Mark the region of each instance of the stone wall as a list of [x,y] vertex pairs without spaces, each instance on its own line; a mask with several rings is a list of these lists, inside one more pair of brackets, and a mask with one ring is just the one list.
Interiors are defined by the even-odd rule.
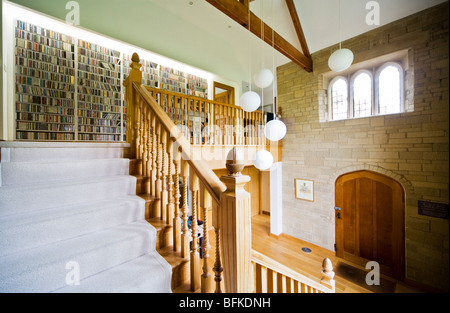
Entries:
[[[442,4],[345,41],[342,46],[352,50],[355,55],[354,65],[384,55],[406,50],[408,66],[406,77],[407,101],[412,102],[406,113],[338,121],[326,121],[328,103],[326,85],[326,78],[330,71],[327,65],[328,58],[337,46],[328,48],[313,54],[314,73],[307,73],[292,62],[278,68],[278,97],[283,119],[289,132],[283,142],[283,166],[289,170],[283,171],[283,232],[333,251],[335,240],[334,193],[336,179],[342,174],[358,170],[367,169],[392,177],[401,183],[405,191],[406,255],[406,271],[407,279],[445,290],[449,289],[449,220],[418,215],[418,200],[424,200],[449,204],[449,63],[448,2]],[[294,199],[294,178],[312,179],[315,183],[315,202],[310,202]]]

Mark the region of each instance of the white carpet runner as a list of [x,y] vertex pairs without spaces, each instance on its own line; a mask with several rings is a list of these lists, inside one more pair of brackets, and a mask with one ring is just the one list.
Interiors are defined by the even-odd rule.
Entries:
[[123,144],[27,143],[1,142],[0,146],[1,152],[0,175],[0,293],[87,292],[91,293],[110,292],[162,293],[170,292],[172,268],[156,251],[156,229],[145,221],[145,201],[136,195],[136,178],[129,176],[129,160],[123,158]]

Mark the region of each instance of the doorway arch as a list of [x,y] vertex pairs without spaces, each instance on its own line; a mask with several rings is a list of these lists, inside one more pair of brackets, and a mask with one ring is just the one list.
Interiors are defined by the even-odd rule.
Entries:
[[335,220],[336,254],[339,257],[365,267],[368,261],[377,261],[380,265],[381,273],[401,280],[405,279],[405,192],[401,184],[391,177],[375,172],[367,170],[359,170],[340,175],[335,182]]

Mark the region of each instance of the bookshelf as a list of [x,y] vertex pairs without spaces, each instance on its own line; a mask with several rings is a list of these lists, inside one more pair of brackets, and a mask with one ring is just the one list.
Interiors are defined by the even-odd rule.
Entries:
[[184,72],[179,71],[170,67],[160,66],[160,89],[176,92],[185,94],[187,93],[186,84],[186,80]]
[[120,52],[91,43],[82,40],[78,40],[77,51],[77,79],[77,132],[79,141],[121,141],[122,127],[122,97],[121,74],[121,56]]
[[75,116],[74,89],[75,72],[74,67],[74,39],[70,37],[27,23],[17,21],[15,29],[15,83],[16,91],[15,95],[16,117],[16,139],[21,140],[74,140],[75,136],[74,121]]
[[187,74],[186,76],[187,84],[187,94],[193,96],[199,97],[207,99],[208,97],[208,80],[191,74]]
[[[123,82],[130,72],[131,55],[84,40],[25,22],[16,20],[14,41],[15,59],[14,69],[15,85],[15,140],[52,141],[105,141],[116,142],[125,140],[126,126],[126,106]],[[207,99],[208,95],[208,80],[203,78],[163,65],[142,58],[143,85]],[[181,120],[181,98],[179,100],[177,112],[166,112],[174,119]],[[160,99],[164,103],[169,99]]]

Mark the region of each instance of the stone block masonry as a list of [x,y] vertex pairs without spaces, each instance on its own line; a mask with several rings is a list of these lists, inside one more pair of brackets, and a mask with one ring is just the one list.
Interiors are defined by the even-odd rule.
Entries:
[[[401,183],[405,191],[405,223],[406,279],[444,290],[449,290],[449,220],[418,215],[418,201],[422,200],[449,204],[449,31],[449,4],[447,2],[373,30],[344,42],[343,46],[354,51],[356,64],[406,49],[408,65],[405,75],[405,97],[407,104],[406,113],[340,121],[326,121],[328,105],[326,79],[329,69],[327,65],[328,58],[338,45],[313,53],[314,73],[308,73],[293,63],[289,63],[278,68],[278,100],[288,132],[283,144],[283,162],[289,163],[289,171],[283,172],[283,232],[333,251],[335,240],[334,194],[336,180],[340,175],[357,170],[369,170],[389,176]],[[294,198],[294,178],[312,179],[315,183],[315,202],[307,202]]]

